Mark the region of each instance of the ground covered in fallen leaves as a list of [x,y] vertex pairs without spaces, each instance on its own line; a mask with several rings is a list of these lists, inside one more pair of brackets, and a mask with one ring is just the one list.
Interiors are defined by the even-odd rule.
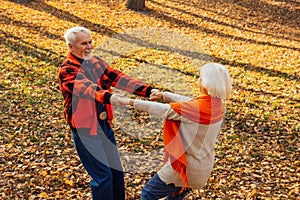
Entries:
[[[209,181],[204,188],[189,195],[186,199],[295,199],[299,198],[300,162],[299,146],[300,118],[300,5],[299,1],[259,0],[255,1],[215,0],[189,0],[146,0],[147,10],[140,12],[134,12],[125,8],[125,1],[110,0],[88,1],[12,1],[1,1],[0,13],[0,97],[1,101],[0,136],[0,150],[1,154],[0,167],[0,199],[91,199],[89,184],[90,178],[85,171],[78,158],[67,126],[63,118],[63,101],[57,81],[57,71],[66,54],[67,50],[63,37],[64,31],[72,26],[84,26],[92,30],[95,52],[109,61],[111,65],[143,80],[161,89],[193,96],[197,95],[197,86],[198,66],[202,63],[212,61],[222,63],[230,69],[233,85],[233,93],[227,104],[226,119],[215,150],[216,162]],[[125,172],[126,190],[127,199],[139,199],[142,187],[162,164],[163,146],[161,129],[162,123],[160,119],[143,113],[138,113],[130,108],[116,108],[115,113],[116,118],[114,128]]]

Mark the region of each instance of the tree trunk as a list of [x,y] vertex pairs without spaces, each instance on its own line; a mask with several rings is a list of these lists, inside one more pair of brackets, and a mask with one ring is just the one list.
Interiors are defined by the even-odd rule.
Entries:
[[145,0],[128,0],[126,6],[129,10],[130,9],[137,11],[140,11],[145,9]]

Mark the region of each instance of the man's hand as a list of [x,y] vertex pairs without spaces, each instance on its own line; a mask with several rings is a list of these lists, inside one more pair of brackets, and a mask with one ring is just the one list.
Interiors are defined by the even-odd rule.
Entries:
[[130,104],[130,100],[132,99],[123,96],[115,95],[117,94],[112,94],[112,96],[110,98],[110,103],[113,105],[119,106],[124,105],[128,105]]

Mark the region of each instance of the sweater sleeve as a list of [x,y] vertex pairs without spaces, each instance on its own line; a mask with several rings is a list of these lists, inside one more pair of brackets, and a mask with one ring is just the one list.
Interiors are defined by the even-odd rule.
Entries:
[[182,95],[169,92],[164,92],[163,95],[163,100],[166,102],[181,102],[190,100],[193,98],[187,97]]
[[162,103],[149,101],[139,100],[134,100],[134,107],[136,110],[148,112],[149,114],[154,115],[160,117],[164,119],[170,119],[184,121],[188,122],[188,121],[192,122],[190,120],[180,115],[173,110],[169,104]]

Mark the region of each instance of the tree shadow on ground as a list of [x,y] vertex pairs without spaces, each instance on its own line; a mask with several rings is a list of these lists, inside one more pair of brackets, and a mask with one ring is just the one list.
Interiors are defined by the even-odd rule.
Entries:
[[183,27],[185,27],[193,29],[206,33],[215,35],[226,38],[240,41],[247,42],[255,44],[272,46],[275,47],[280,48],[284,48],[297,51],[300,51],[300,48],[295,47],[291,47],[283,45],[276,44],[270,43],[272,42],[259,41],[252,39],[232,35],[224,33],[197,25],[192,23],[189,23],[185,21],[168,16],[162,11],[155,10],[151,9],[147,9],[149,13],[149,16],[152,16],[159,19],[173,23],[175,22],[178,26]]
[[27,29],[31,30],[35,32],[37,32],[41,35],[50,38],[48,39],[53,39],[64,40],[61,36],[51,33],[45,29],[47,29],[47,27],[37,25],[33,25],[25,21],[21,21],[14,19],[13,19],[9,17],[4,15],[5,14],[0,14],[0,18],[2,22],[0,22],[0,23],[9,24],[14,26],[23,27]]
[[112,30],[101,24],[91,22],[87,20],[81,18],[71,13],[55,7],[39,1],[33,1],[29,2],[17,0],[9,0],[12,2],[20,4],[34,10],[45,12],[50,14],[58,18],[59,19],[68,21],[76,24],[80,24],[80,26],[83,26],[102,35],[107,36],[111,36],[116,33],[116,32]]
[[[23,1],[11,0],[11,2],[19,3],[32,9],[41,11],[46,12],[60,19],[80,24],[88,28],[93,31],[105,36],[112,36],[117,34],[116,32],[100,24],[97,24],[81,18],[66,11],[57,8],[47,4],[43,2],[36,3],[36,2],[27,3],[23,3]],[[232,39],[255,43],[272,46],[280,48],[285,48],[295,50],[300,50],[299,48],[293,47],[289,47],[282,45],[272,44],[268,42],[263,42],[245,38],[239,37],[234,36],[205,28],[192,24],[186,22],[172,17],[167,16],[162,12],[150,9],[150,15],[163,20],[171,22],[175,21],[177,25],[190,28],[199,30],[208,33]],[[256,66],[250,64],[242,63],[234,61],[230,61],[216,56],[212,56],[215,61],[223,64],[228,65],[235,67],[241,67],[245,69],[245,70],[254,71],[266,74],[270,76],[279,77],[286,79],[293,80],[299,80],[298,76],[279,71]],[[185,56],[187,55],[193,58],[198,58],[204,56],[198,52],[185,51],[178,49],[174,49],[167,46],[154,44],[150,42],[137,38],[131,36],[126,34],[118,34],[122,36],[118,38],[124,41],[133,43],[137,44],[142,47],[146,47],[157,48],[167,51],[172,52],[176,51],[178,53]],[[29,47],[25,45],[20,45],[20,43],[14,42],[14,45],[18,45],[22,48],[28,49]],[[40,52],[31,48],[31,51],[35,54],[39,56]],[[7,38],[14,37],[16,36],[7,35]],[[19,23],[21,22],[15,21],[11,21],[14,23]],[[17,40],[21,41],[21,38],[17,38]],[[9,42],[9,38],[4,40]],[[30,27],[29,23],[25,25]],[[6,17],[8,21],[11,19]],[[53,37],[59,38],[57,35]],[[39,47],[35,47],[36,49],[40,49]],[[59,61],[55,60],[55,64]]]
[[[223,16],[236,20],[243,24],[248,24],[248,26],[260,29],[263,28],[273,32],[273,34],[278,34],[278,30],[274,30],[271,28],[261,26],[261,20],[267,18],[269,22],[273,22],[282,25],[288,26],[299,30],[300,24],[299,25],[300,17],[300,12],[299,5],[300,7],[300,2],[295,1],[291,0],[281,0],[273,1],[273,4],[263,1],[258,0],[254,1],[240,0],[241,1],[231,0],[223,0],[213,1],[205,0],[198,3],[182,0],[171,0],[171,1],[188,6],[197,7],[197,8],[216,13]],[[299,37],[299,34],[295,34],[287,32],[285,33],[289,35],[288,38],[291,39],[295,39]],[[248,18],[258,19],[256,23],[251,23],[244,20]],[[219,11],[223,8],[228,8],[226,13]],[[246,8],[248,12],[244,12]],[[232,7],[228,7],[229,4]],[[238,12],[238,16],[236,15]],[[294,36],[293,38],[290,37]]]
[[[232,28],[238,29],[239,30],[257,34],[261,34],[269,36],[276,38],[284,39],[294,41],[300,41],[297,36],[299,35],[295,35],[295,37],[290,37],[294,34],[289,32],[284,32],[285,36],[279,35],[278,36],[278,32],[274,33],[270,32],[263,32],[260,30],[266,27],[261,26],[259,23],[255,24],[252,23],[246,26],[247,27],[250,25],[254,27],[259,28],[259,30],[255,30],[247,28],[244,28],[243,26],[239,25],[232,24],[211,18],[211,17],[204,16],[193,13],[179,8],[173,7],[157,2],[153,0],[147,0],[150,2],[157,5],[161,6],[165,8],[169,8],[177,11],[181,13],[187,14],[193,17],[200,19],[205,22],[211,22],[220,25],[226,26]],[[191,3],[187,3],[185,0],[184,2],[173,0],[174,2],[181,3],[185,4],[192,7]],[[220,11],[216,14],[231,18],[237,20],[232,16],[226,15],[221,13]],[[210,10],[206,8],[203,8],[199,6],[199,10],[204,10],[217,13],[216,12],[215,10]],[[244,20],[239,22],[244,23]]]
[[61,61],[58,54],[50,50],[41,48],[34,44],[26,42],[20,37],[15,36],[0,30],[0,34],[4,35],[6,37],[0,38],[0,44],[3,44],[12,49],[15,51],[24,53],[31,56],[47,62],[47,61],[57,66]]

